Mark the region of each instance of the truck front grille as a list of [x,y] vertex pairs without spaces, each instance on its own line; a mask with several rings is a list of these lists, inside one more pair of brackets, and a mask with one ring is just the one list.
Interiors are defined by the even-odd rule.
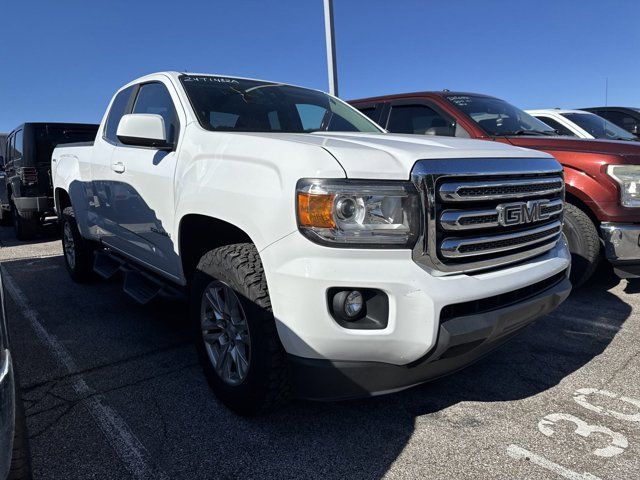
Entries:
[[[564,199],[564,183],[561,168],[555,161],[548,162],[544,159],[512,159],[506,160],[492,159],[484,166],[485,160],[478,159],[474,162],[467,160],[452,160],[449,167],[452,171],[446,172],[446,161],[420,162],[414,169],[413,178],[423,194],[426,214],[426,225],[424,238],[414,253],[414,258],[420,263],[444,272],[462,272],[494,267],[523,260],[553,248],[561,237]],[[489,170],[481,174],[470,172],[485,170]],[[544,167],[539,170],[535,168],[540,163]]]

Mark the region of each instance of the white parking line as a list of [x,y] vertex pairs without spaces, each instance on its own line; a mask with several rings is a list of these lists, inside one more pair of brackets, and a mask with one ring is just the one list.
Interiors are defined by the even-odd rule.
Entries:
[[586,472],[584,473],[579,473],[555,463],[543,457],[516,445],[510,444],[507,449],[507,454],[512,458],[516,460],[527,460],[550,471],[570,480],[601,480],[601,478]]
[[[90,387],[81,375],[76,375],[72,385],[74,391],[80,396],[88,398],[83,402],[103,433],[107,440],[130,473],[137,479],[169,479],[168,475],[148,461],[146,450],[127,424],[113,409],[103,403],[103,398]],[[38,317],[36,310],[32,308],[23,292],[19,288],[13,278],[4,267],[1,267],[4,283],[9,294],[18,306],[42,342],[49,348],[56,359],[66,369],[69,374],[73,374],[79,370],[70,354],[58,340],[44,328]]]
[[610,331],[617,332],[621,330],[621,327],[611,324],[596,320],[588,319],[565,314],[554,312],[550,315],[554,318],[568,321],[580,324],[599,328]]

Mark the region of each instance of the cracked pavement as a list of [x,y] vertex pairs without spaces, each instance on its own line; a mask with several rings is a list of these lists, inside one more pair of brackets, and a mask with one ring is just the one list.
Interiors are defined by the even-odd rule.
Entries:
[[[640,360],[640,281],[616,280],[606,268],[599,269],[592,284],[574,293],[559,310],[540,320],[487,358],[452,376],[393,395],[339,403],[294,402],[272,415],[254,419],[239,418],[225,409],[211,394],[197,364],[183,303],[160,302],[142,308],[127,298],[118,281],[97,281],[88,285],[73,285],[64,267],[59,241],[52,226],[45,237],[32,243],[17,242],[9,228],[0,228],[0,260],[42,325],[72,358],[75,370],[70,371],[37,333],[15,300],[6,295],[13,352],[16,359],[28,421],[35,479],[144,478],[129,467],[122,449],[116,448],[92,413],[92,401],[118,418],[142,447],[145,461],[170,478],[497,478],[637,478],[640,467],[640,402]],[[610,457],[593,453],[611,444],[609,431],[622,435],[628,444]],[[552,434],[548,437],[537,425],[549,414],[563,414],[565,419],[552,424]],[[587,409],[573,398],[579,389],[597,389],[585,398],[598,409]],[[527,450],[530,460],[518,457],[511,446]],[[585,423],[576,435],[577,424],[569,417]]]

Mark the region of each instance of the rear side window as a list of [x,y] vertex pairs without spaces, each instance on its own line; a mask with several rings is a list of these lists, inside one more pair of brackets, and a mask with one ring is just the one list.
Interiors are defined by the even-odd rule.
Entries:
[[559,135],[566,136],[578,136],[566,127],[557,121],[549,117],[541,116],[537,116],[537,118],[556,131]]
[[169,92],[163,83],[155,82],[141,85],[132,113],[137,114],[156,114],[161,116],[164,121],[166,137],[169,142],[175,141],[178,125],[177,114]]
[[19,130],[15,135],[13,143],[13,153],[12,157],[14,160],[21,159],[23,155],[23,130]]
[[104,136],[108,140],[114,142],[118,142],[116,134],[118,125],[123,115],[127,112],[132,92],[134,87],[131,86],[117,94],[113,102],[107,119]]
[[37,163],[50,163],[53,151],[58,145],[79,142],[91,142],[95,140],[98,126],[94,129],[76,128],[70,127],[64,128],[48,126],[36,128],[34,133],[35,137],[35,157]]
[[6,140],[5,151],[4,155],[5,157],[5,163],[11,161],[12,159],[12,155],[13,147],[12,147],[14,135],[10,135]]
[[416,104],[417,105],[399,105],[393,106],[391,112],[387,128],[390,132],[397,133],[401,133],[427,135],[454,136],[456,133],[455,122],[445,117],[428,106]]

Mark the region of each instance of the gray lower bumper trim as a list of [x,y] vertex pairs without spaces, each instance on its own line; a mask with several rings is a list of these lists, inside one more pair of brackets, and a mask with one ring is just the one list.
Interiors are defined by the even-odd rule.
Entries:
[[441,324],[436,348],[424,358],[411,364],[402,366],[375,362],[351,362],[310,359],[289,355],[295,392],[298,397],[319,400],[335,400],[362,397],[404,389],[448,374],[469,365],[494,349],[534,320],[552,311],[565,300],[572,288],[569,281],[566,277],[557,284],[535,296],[516,304],[484,313],[454,318]]
[[14,197],[13,201],[19,213],[25,212],[46,212],[53,211],[54,203],[53,197],[48,197]]

